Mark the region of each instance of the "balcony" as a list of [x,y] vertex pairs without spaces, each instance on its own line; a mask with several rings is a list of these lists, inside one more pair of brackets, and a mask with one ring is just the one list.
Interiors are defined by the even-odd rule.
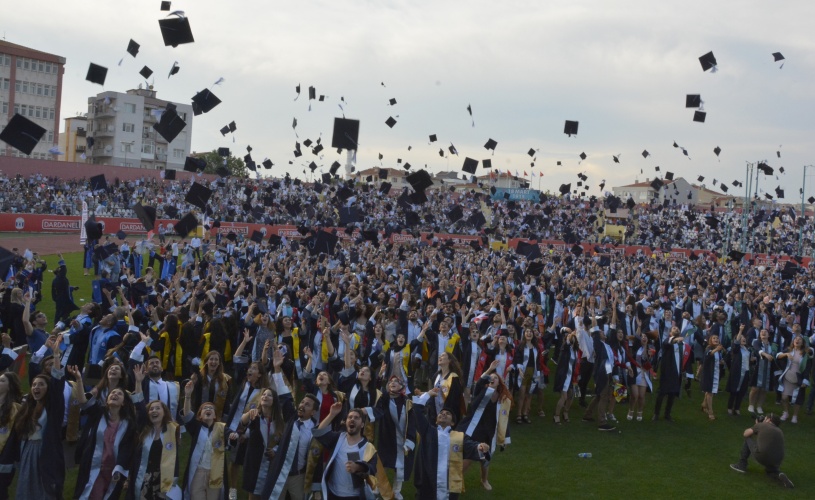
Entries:
[[112,151],[106,151],[103,149],[95,149],[91,151],[91,156],[95,158],[112,157],[113,155]]
[[76,131],[76,136],[79,137],[86,137],[86,130],[83,128],[78,128]]
[[109,137],[113,137],[115,134],[115,129],[111,127],[112,128],[102,129],[98,130],[94,132],[94,137],[96,138]]
[[86,146],[76,146],[75,151],[78,153],[82,153],[86,152]]
[[161,154],[157,153],[156,155],[155,153],[155,159],[156,161],[165,162],[167,161],[167,154]]
[[116,116],[116,110],[112,107],[108,107],[100,108],[94,111],[92,118],[98,119],[99,118],[111,118]]

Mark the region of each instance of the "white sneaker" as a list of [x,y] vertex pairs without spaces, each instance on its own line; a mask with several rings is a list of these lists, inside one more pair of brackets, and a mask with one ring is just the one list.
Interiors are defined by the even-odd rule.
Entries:
[[747,411],[752,414],[753,413],[755,413],[755,409],[753,405],[749,405]]
[[230,488],[229,491],[228,496],[229,500],[237,500],[237,489],[233,488]]
[[780,418],[781,421],[786,421],[788,418],[788,414],[787,412],[783,412]]
[[764,412],[763,408],[759,406],[757,409],[757,414],[762,415],[764,414]]
[[798,423],[798,419],[797,416],[793,416],[790,421],[792,424],[796,424]]

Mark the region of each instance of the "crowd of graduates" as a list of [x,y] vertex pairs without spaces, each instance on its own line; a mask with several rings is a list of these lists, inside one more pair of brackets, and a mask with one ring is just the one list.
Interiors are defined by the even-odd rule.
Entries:
[[[534,254],[457,246],[443,242],[398,245],[371,240],[341,243],[327,252],[293,240],[273,242],[215,236],[205,245],[199,237],[174,241],[155,269],[138,251],[116,248],[95,259],[92,247],[86,251],[85,270],[94,276],[94,301],[76,306],[63,259],[54,273],[51,296],[57,311],[52,323],[41,310],[45,264],[34,254],[17,255],[2,286],[3,345],[0,381],[0,498],[7,497],[16,478],[16,497],[61,498],[67,467],[78,467],[75,498],[301,498],[309,494],[324,498],[401,498],[404,483],[412,481],[419,497],[454,498],[463,491],[464,471],[477,461],[483,487],[490,490],[489,465],[495,451],[510,446],[510,427],[534,424],[566,427],[573,419],[594,422],[601,431],[614,430],[620,421],[671,420],[675,399],[696,393],[707,419],[762,413],[775,402],[783,405],[782,419],[794,424],[813,411],[811,342],[815,329],[815,278],[811,268],[794,265],[757,267],[745,261],[669,260],[663,254],[630,256],[546,250]],[[555,413],[546,418],[544,399],[555,399]],[[133,246],[145,252],[162,244],[139,241]],[[24,395],[19,373],[27,373],[29,393]]]

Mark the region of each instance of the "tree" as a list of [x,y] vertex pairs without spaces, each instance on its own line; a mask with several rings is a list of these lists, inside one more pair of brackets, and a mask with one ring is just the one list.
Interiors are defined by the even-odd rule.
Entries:
[[[224,158],[219,155],[217,150],[206,153],[201,153],[194,155],[197,157],[205,160],[207,165],[203,172],[207,174],[216,174],[216,169],[223,165]],[[235,157],[231,155],[225,158],[227,162],[226,165],[231,177],[247,178],[249,170],[247,168],[243,160]]]

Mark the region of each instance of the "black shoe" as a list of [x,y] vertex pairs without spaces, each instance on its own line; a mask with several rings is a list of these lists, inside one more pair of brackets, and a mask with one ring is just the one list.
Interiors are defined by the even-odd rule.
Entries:
[[790,489],[794,488],[794,484],[791,481],[787,476],[787,475],[783,473],[779,473],[777,476],[778,481],[786,488],[790,488]]
[[579,406],[585,408],[587,407],[587,404],[584,399],[580,399],[578,402]]
[[729,465],[731,469],[740,473],[746,473],[747,471],[747,467],[745,464],[738,462],[740,463],[734,463]]
[[598,430],[603,431],[611,431],[616,430],[616,427],[612,425],[607,423],[608,424],[605,424],[598,426]]
[[664,418],[665,421],[668,422],[674,422],[674,421],[670,415],[666,415]]

